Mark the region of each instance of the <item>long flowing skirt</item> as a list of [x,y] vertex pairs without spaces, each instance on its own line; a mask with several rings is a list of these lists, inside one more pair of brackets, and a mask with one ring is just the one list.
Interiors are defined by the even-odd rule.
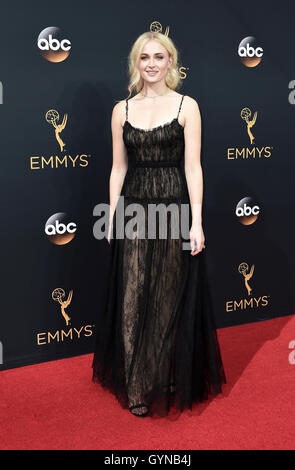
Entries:
[[149,415],[166,416],[173,407],[175,413],[192,408],[193,403],[207,400],[210,394],[214,396],[223,391],[221,386],[226,380],[215,325],[205,260],[205,249],[193,257],[188,250],[183,250],[183,239],[181,235],[176,239],[171,237],[171,219],[168,225],[168,236],[162,240],[158,235],[155,239],[143,238],[116,238],[116,216],[113,217],[114,237],[108,247],[110,251],[110,260],[107,273],[107,282],[101,311],[96,324],[95,347],[92,366],[93,370],[92,380],[99,383],[114,394],[123,408],[142,403],[148,405]]

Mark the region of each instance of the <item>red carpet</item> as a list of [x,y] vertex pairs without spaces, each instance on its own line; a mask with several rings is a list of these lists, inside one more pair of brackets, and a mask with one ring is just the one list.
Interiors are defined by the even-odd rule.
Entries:
[[108,450],[131,449],[165,450],[222,449],[295,449],[295,410],[294,401],[295,379],[295,364],[289,363],[289,343],[295,339],[295,315],[217,330],[228,383],[223,387],[224,393],[204,403],[194,406],[192,412],[186,411],[176,420],[165,418],[137,418],[121,408],[114,396],[100,386],[91,382],[91,366],[92,354],[4,371],[0,373],[1,387],[0,418],[1,449],[104,449]]

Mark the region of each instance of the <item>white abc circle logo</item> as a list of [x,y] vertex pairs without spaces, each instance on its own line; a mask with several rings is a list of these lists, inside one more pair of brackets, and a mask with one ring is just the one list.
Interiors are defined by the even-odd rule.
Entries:
[[51,242],[55,244],[60,245],[68,243],[73,239],[75,234],[77,230],[77,226],[75,222],[70,221],[66,213],[56,213],[50,217],[47,221],[45,225],[45,232],[48,238]]
[[71,48],[71,44],[70,40],[64,38],[64,36],[60,29],[56,27],[47,27],[40,33],[38,39],[37,43],[38,47],[41,52],[42,56],[49,61],[54,62],[60,62],[66,59],[69,55]]
[[246,197],[239,201],[239,202],[236,207],[235,213],[239,220],[243,225],[249,225],[255,222],[257,219],[260,212],[260,208],[258,205],[254,203],[252,198],[248,197]]
[[60,41],[57,39],[52,37],[52,34],[49,34],[48,39],[44,38],[39,39],[38,41],[38,45],[39,49],[44,50],[51,50],[56,51],[60,49],[64,50],[62,51],[67,51],[71,49],[71,44],[69,40],[65,39],[64,39]]
[[262,57],[263,53],[263,49],[260,47],[255,48],[255,49],[248,44],[250,43],[247,43],[246,47],[242,46],[243,47],[239,47],[239,53],[240,57],[254,57],[254,56],[258,57]]
[[257,45],[257,42],[255,37],[250,36],[243,39],[240,43],[238,49],[238,54],[243,64],[248,67],[254,67],[260,63],[262,59],[263,53],[263,48]]
[[259,206],[255,206],[251,207],[246,204],[244,204],[243,207],[238,207],[236,210],[236,215],[239,217],[243,216],[258,215],[260,211]]
[[53,224],[47,224],[45,229],[45,233],[48,235],[61,235],[67,232],[68,233],[75,233],[77,229],[77,228],[76,224],[72,222],[65,225],[57,219]]

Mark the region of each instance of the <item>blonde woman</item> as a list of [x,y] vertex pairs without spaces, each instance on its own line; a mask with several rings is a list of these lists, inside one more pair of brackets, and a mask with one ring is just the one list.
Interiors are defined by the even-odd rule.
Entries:
[[[192,97],[176,92],[180,85],[177,50],[171,38],[158,32],[145,32],[137,38],[129,54],[129,97],[114,106],[112,116],[113,164],[110,179],[110,215],[108,237],[110,248],[110,261],[103,310],[97,321],[92,381],[100,383],[114,394],[123,408],[128,408],[132,414],[139,417],[166,416],[172,410],[177,413],[192,408],[192,403],[207,400],[210,393],[214,395],[222,392],[221,384],[226,382],[213,316],[204,257],[205,241],[202,222],[203,175],[200,161],[201,139],[201,119],[198,104]],[[124,220],[125,236],[119,237],[117,233],[118,199],[123,200],[123,212],[132,215],[129,208],[140,207],[139,213],[146,217],[130,230],[130,219]],[[165,207],[167,217],[149,218],[149,209],[156,206]],[[188,208],[189,219],[183,217],[189,227],[184,238],[180,225],[182,207]],[[171,203],[179,212],[179,217],[167,210]],[[173,235],[175,226],[179,229],[177,236]],[[150,236],[149,229],[155,229],[154,235]]]

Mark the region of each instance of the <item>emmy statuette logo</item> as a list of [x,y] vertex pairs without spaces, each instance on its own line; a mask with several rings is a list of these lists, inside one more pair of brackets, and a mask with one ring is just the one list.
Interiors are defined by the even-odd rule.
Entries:
[[238,269],[239,273],[243,275],[244,279],[245,286],[249,296],[252,290],[252,289],[249,284],[248,281],[252,278],[254,270],[254,265],[252,265],[250,270],[249,272],[249,267],[247,263],[246,262],[242,262],[239,266]]
[[54,130],[54,148],[60,152],[59,154],[49,154],[49,156],[39,155],[34,155],[30,156],[30,170],[52,169],[56,169],[61,167],[66,168],[88,167],[89,163],[90,154],[69,152],[68,148],[71,147],[71,141],[65,151],[66,144],[61,136],[67,125],[68,121],[68,113],[63,114],[62,121],[58,111],[54,109],[50,109],[45,114],[45,121],[52,126]]
[[65,327],[59,330],[41,332],[37,333],[37,346],[49,345],[52,343],[62,343],[68,341],[79,340],[84,337],[91,337],[93,334],[93,330],[96,325],[83,325],[78,328],[71,326],[71,318],[69,314],[66,310],[72,302],[73,290],[70,290],[67,299],[66,294],[63,288],[58,287],[53,290],[51,294],[51,299],[56,302],[60,305],[59,311],[65,322]]
[[169,35],[169,26],[166,27],[165,33],[163,33],[163,28],[160,22],[156,21],[153,21],[150,25],[150,31],[155,32],[159,32],[167,36]]
[[264,307],[269,307],[270,299],[270,295],[253,296],[253,288],[252,286],[254,270],[254,263],[249,270],[249,264],[246,262],[241,262],[236,270],[242,275],[244,289],[248,293],[246,298],[227,300],[225,303],[225,310],[227,313],[234,312],[242,312],[249,309],[258,309]]
[[268,158],[272,156],[273,146],[265,146],[259,147],[254,144],[255,136],[253,135],[252,128],[255,126],[257,119],[258,112],[256,110],[253,115],[249,107],[243,107],[240,112],[240,116],[246,124],[247,132],[250,142],[251,147],[244,147],[240,148],[236,147],[228,147],[226,150],[226,156],[227,160],[247,160],[252,159],[252,160],[264,158]]
[[72,298],[73,290],[70,291],[67,300],[63,300],[65,297],[65,291],[61,288],[56,288],[52,293],[52,299],[60,304],[61,309],[61,313],[66,322],[67,327],[68,326],[71,318],[69,316],[65,311],[66,308],[70,305]]
[[247,126],[247,132],[249,136],[251,145],[253,144],[254,138],[254,137],[251,131],[251,128],[255,125],[257,117],[257,111],[255,111],[255,112],[252,119],[250,119],[251,115],[251,112],[249,108],[243,108],[241,112],[241,118],[246,122]]
[[47,111],[46,115],[45,116],[46,121],[49,123],[54,127],[55,131],[55,135],[56,139],[59,144],[60,148],[60,151],[63,152],[64,150],[65,144],[62,140],[60,136],[60,134],[65,128],[67,121],[67,114],[65,114],[61,123],[62,124],[57,124],[60,118],[58,111],[52,109],[52,110]]

